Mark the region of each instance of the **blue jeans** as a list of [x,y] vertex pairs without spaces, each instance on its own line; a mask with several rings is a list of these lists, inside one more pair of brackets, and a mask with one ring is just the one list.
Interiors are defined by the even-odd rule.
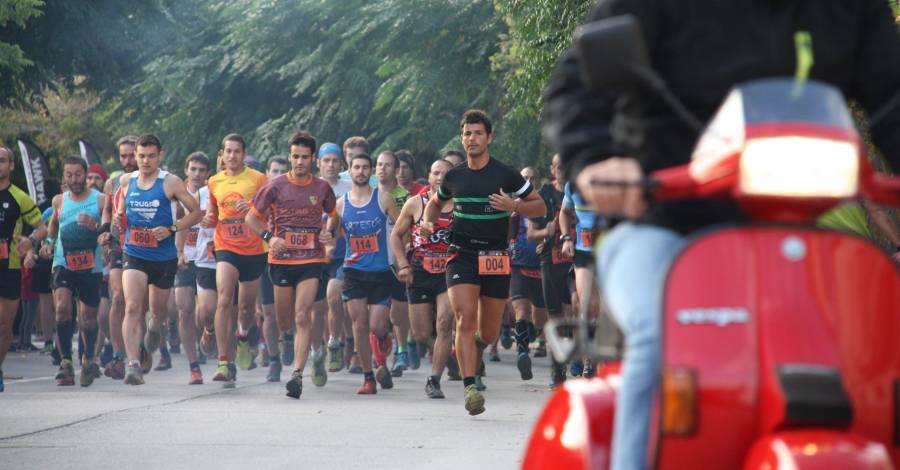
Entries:
[[658,389],[660,378],[660,339],[663,289],[666,275],[675,255],[685,243],[684,236],[659,226],[622,223],[614,228],[603,240],[597,263],[598,282],[606,303],[625,336],[625,350],[621,385],[617,397],[612,448],[612,470],[637,470],[647,468],[648,432],[653,399]]

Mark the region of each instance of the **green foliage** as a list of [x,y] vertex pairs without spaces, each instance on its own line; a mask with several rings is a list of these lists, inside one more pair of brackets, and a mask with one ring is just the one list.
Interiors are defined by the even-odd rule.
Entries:
[[[26,21],[41,14],[40,8],[45,3],[41,0],[0,0],[0,28],[6,29],[12,23],[20,29],[25,29]],[[0,79],[12,83],[19,81],[24,69],[33,64],[26,56],[23,50],[18,45],[5,42],[0,39]]]

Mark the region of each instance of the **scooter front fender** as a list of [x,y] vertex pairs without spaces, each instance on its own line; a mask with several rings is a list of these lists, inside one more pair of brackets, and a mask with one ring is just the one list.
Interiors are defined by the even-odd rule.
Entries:
[[850,433],[828,430],[805,429],[782,431],[761,437],[753,445],[745,460],[743,469],[748,470],[767,469],[771,470],[786,469],[871,469],[888,470],[894,468],[886,448],[880,443]]
[[527,470],[551,468],[564,468],[568,470],[593,469],[608,469],[609,464],[616,391],[615,379],[592,378],[586,379],[569,380],[552,395],[534,428],[527,449],[522,468]]

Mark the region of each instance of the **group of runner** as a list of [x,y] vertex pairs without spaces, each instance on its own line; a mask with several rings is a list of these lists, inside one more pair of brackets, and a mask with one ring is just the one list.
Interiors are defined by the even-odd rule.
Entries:
[[[296,399],[302,395],[304,370],[311,359],[313,385],[325,386],[329,374],[345,369],[364,375],[358,394],[376,394],[430,354],[432,368],[424,386],[428,398],[443,398],[441,375],[464,381],[466,410],[473,415],[484,412],[484,350],[497,360],[497,343],[518,349],[517,365],[523,381],[533,378],[529,349],[549,317],[572,315],[579,301],[593,298],[589,273],[594,220],[591,210],[561,180],[558,157],[551,164],[551,183],[541,186],[537,170],[528,166],[520,172],[491,157],[492,124],[481,110],[468,110],[459,123],[464,152],[448,151],[430,165],[426,185],[415,181],[413,156],[406,151],[384,151],[372,158],[367,140],[360,137],[319,145],[312,135],[300,130],[287,141],[288,158],[271,158],[263,173],[248,166],[246,141],[238,134],[225,135],[216,160],[196,151],[185,158],[184,180],[162,168],[163,145],[154,134],[122,137],[117,143],[122,170],[102,184],[96,169],[77,156],[63,160],[63,193],[55,196],[44,218],[28,195],[9,182],[15,155],[0,146],[0,368],[8,349],[22,285],[20,267],[24,265],[33,287],[40,283],[39,271],[52,271],[52,310],[55,314],[56,347],[47,335],[49,321],[41,317],[42,331],[59,363],[58,385],[75,385],[72,339],[77,330],[81,365],[79,384],[86,387],[102,375],[133,385],[141,385],[159,350],[158,371],[171,367],[170,349],[183,349],[190,366],[190,384],[203,384],[201,365],[209,356],[218,360],[212,380],[234,388],[238,369],[268,367],[267,381],[280,382],[284,365],[291,367],[285,394]],[[554,363],[551,387],[566,379],[566,365]],[[590,364],[577,359],[571,363],[571,375],[590,374]],[[23,223],[33,227],[28,237],[22,237]]]

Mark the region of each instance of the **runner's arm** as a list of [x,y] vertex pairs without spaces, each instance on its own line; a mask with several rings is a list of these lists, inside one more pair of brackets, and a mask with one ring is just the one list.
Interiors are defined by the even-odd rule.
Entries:
[[343,208],[343,197],[337,200],[335,207],[334,215],[328,218],[326,224],[326,230],[332,233],[336,238],[338,235],[338,229],[341,225],[341,216]]
[[391,223],[395,223],[399,216],[399,210],[396,205],[395,200],[391,197],[389,193],[385,192],[379,192],[379,196],[381,200],[381,205],[384,209],[385,213],[389,219]]
[[524,198],[520,198],[517,207],[517,212],[526,217],[533,218],[542,217],[546,215],[546,206],[543,199],[538,194],[531,190]]
[[415,197],[406,201],[403,207],[391,233],[389,241],[391,249],[395,256],[398,271],[410,265],[404,248],[404,238],[409,231],[412,225],[412,214],[418,212],[417,207],[412,207],[421,204],[421,198]]

